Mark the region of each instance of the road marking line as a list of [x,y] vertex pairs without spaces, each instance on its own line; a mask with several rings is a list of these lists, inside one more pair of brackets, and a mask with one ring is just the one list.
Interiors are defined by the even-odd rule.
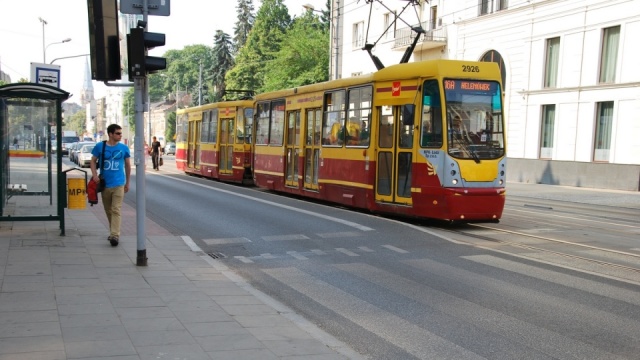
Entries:
[[308,260],[308,258],[302,255],[301,255],[296,251],[288,251],[287,254],[293,257],[298,260]]
[[235,256],[234,258],[239,260],[240,261],[244,263],[252,263],[254,262],[250,259],[244,256]]
[[243,237],[239,237],[241,238],[229,238],[207,239],[203,239],[202,241],[206,243],[208,245],[222,245],[227,244],[246,243],[250,243],[251,241],[250,239]]
[[335,232],[331,233],[321,233],[315,234],[322,238],[331,238],[350,237],[355,237],[364,236],[360,233],[356,232]]
[[323,251],[318,249],[313,249],[310,251],[316,255],[326,255],[326,252]]
[[375,252],[375,251],[365,246],[360,246],[362,247],[357,247],[361,250],[365,252]]
[[381,246],[388,249],[402,254],[409,253],[408,251],[404,250],[394,246],[390,245],[383,245]]
[[264,236],[260,237],[265,241],[278,241],[297,240],[305,240],[310,238],[302,234],[291,234],[289,235],[282,235]]
[[263,253],[265,254],[261,254],[260,256],[265,259],[275,259],[275,256],[271,255],[273,254],[267,253]]
[[360,255],[349,250],[342,248],[336,248],[336,251],[340,252],[346,255],[354,257],[360,256]]

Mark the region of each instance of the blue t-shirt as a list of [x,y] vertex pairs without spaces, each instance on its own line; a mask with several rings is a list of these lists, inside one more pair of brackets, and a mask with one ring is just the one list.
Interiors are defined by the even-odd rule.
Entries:
[[[101,173],[105,181],[105,187],[108,188],[122,186],[126,184],[125,165],[125,159],[130,158],[130,150],[126,145],[119,143],[114,146],[108,145],[104,142],[100,142],[92,149],[92,155],[98,159],[98,164],[101,160],[101,157],[103,145],[107,145],[104,153],[104,165]],[[100,168],[98,165],[98,171]]]

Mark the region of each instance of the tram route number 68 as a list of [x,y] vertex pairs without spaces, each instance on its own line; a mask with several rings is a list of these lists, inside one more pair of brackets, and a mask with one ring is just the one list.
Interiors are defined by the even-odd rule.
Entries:
[[465,72],[470,72],[479,73],[480,71],[479,66],[476,66],[462,65],[462,71]]

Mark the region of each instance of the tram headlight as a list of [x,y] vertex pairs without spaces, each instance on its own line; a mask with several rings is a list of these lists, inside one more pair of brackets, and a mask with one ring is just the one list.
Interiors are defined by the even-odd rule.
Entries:
[[455,176],[457,174],[456,170],[451,170],[451,176]]
[[458,181],[457,179],[453,179],[452,182],[453,185],[457,185]]
[[501,171],[500,172],[500,176],[504,176],[504,170],[503,170]]

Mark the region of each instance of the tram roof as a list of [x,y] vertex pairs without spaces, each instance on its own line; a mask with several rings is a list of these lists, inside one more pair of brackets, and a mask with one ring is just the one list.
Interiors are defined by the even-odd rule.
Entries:
[[375,72],[358,76],[334,80],[288,89],[274,91],[256,95],[256,100],[260,100],[267,99],[292,96],[292,95],[350,87],[370,83],[376,81],[389,81],[418,78],[427,76],[429,74],[445,75],[452,74],[458,74],[462,65],[467,65],[471,64],[483,67],[483,71],[479,73],[474,73],[474,78],[499,79],[500,73],[496,63],[458,60],[429,60],[423,61],[391,65]]

